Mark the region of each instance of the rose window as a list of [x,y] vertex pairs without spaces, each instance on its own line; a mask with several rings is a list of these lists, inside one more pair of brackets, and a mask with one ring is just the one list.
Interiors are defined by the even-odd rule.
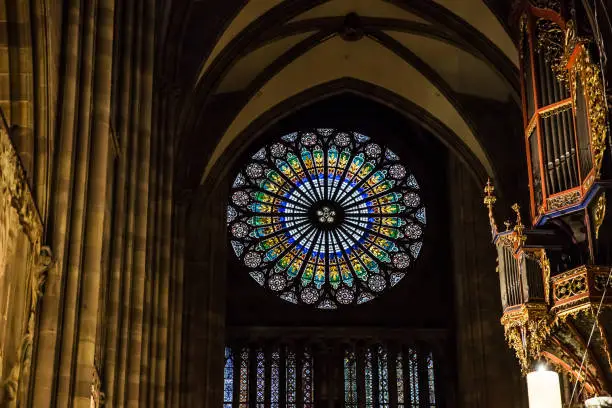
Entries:
[[369,301],[395,285],[403,278],[421,250],[426,217],[417,181],[395,153],[358,132],[347,132],[330,129],[317,129],[289,134],[256,152],[234,179],[227,213],[227,219],[232,248],[239,259],[248,269],[251,277],[259,284],[275,292],[286,301],[311,305],[324,309],[335,309],[338,305],[359,304]]

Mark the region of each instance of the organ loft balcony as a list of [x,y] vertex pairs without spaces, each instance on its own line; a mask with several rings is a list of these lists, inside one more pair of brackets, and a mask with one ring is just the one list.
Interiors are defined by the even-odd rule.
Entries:
[[[514,351],[524,373],[531,371],[539,362],[545,361],[566,377],[570,384],[579,384],[576,388],[582,398],[599,395],[609,395],[612,390],[612,358],[609,345],[612,340],[612,326],[611,267],[597,264],[598,260],[604,263],[596,244],[589,249],[588,242],[594,242],[601,225],[592,225],[582,237],[583,242],[569,239],[568,235],[577,236],[554,226],[528,228],[523,225],[520,208],[516,203],[512,208],[516,218],[514,222],[505,222],[505,231],[498,231],[493,214],[493,207],[496,200],[493,187],[489,182],[485,188],[484,202],[488,210],[493,242],[497,250],[497,272],[499,276],[503,313],[501,319],[507,343]],[[593,214],[603,211],[597,207],[606,202],[603,194],[604,200],[597,197],[589,211]],[[591,240],[587,234],[590,230],[593,235]]]

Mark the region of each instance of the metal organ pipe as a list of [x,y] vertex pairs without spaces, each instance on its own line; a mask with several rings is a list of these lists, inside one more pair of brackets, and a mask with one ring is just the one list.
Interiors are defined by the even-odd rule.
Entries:
[[[549,137],[550,131],[548,121],[542,119],[541,124],[542,124],[541,133],[541,142],[545,145],[540,147],[545,157],[547,172],[547,188],[546,190],[549,194],[554,188],[555,180],[554,173],[553,154]],[[549,105],[549,102],[551,98],[550,89],[547,85],[547,78],[546,71],[542,54],[538,52],[538,68],[539,74],[540,92],[542,103],[539,108]]]
[[562,115],[565,143],[567,151],[566,154],[569,155],[568,162],[568,166],[570,170],[570,174],[572,175],[572,186],[575,186],[579,184],[579,181],[577,165],[576,150],[574,143],[575,140],[574,133],[573,121],[571,115],[571,110],[565,110]]
[[[549,116],[543,119],[546,125],[546,142],[547,146],[552,145],[552,156],[548,155],[548,164],[554,168],[553,177],[553,182],[548,190],[549,194],[558,192],[564,189],[560,167],[560,152],[557,137],[557,130],[555,124],[554,114],[549,114]],[[549,105],[558,101],[558,95],[552,70],[549,63],[543,57],[542,60],[543,68],[545,75]]]

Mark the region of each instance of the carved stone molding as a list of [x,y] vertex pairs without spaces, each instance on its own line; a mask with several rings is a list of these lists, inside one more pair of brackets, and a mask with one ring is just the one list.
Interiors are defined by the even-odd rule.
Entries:
[[19,226],[30,242],[25,270],[26,275],[25,286],[24,318],[20,332],[21,338],[14,365],[10,367],[5,377],[0,379],[0,406],[5,407],[19,406],[27,397],[32,359],[32,349],[34,342],[40,300],[43,294],[48,272],[53,263],[52,253],[49,247],[41,246],[43,230],[42,223],[26,178],[24,169],[9,136],[8,127],[0,111],[0,199],[5,200],[6,208],[12,208],[17,214]]
[[16,151],[10,139],[7,125],[0,113],[0,191],[2,198],[9,200],[11,205],[17,212],[20,224],[31,242],[36,246],[40,244],[43,230],[42,222],[29,187],[23,167]]

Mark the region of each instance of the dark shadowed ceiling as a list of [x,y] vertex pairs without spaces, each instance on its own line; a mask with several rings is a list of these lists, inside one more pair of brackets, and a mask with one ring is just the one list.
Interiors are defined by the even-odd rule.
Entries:
[[[195,1],[175,0],[163,24],[162,44],[165,49],[160,63],[165,76],[183,96],[179,114],[179,134],[183,168],[179,172],[192,186],[222,177],[229,162],[272,123],[331,92],[341,92],[342,88],[369,96],[425,124],[429,131],[463,159],[480,180],[506,169],[508,153],[522,160],[520,93],[518,89],[518,55],[511,33],[509,1],[457,0],[414,1],[384,0],[255,0]],[[504,116],[504,126],[497,129],[485,117],[489,108]]]

